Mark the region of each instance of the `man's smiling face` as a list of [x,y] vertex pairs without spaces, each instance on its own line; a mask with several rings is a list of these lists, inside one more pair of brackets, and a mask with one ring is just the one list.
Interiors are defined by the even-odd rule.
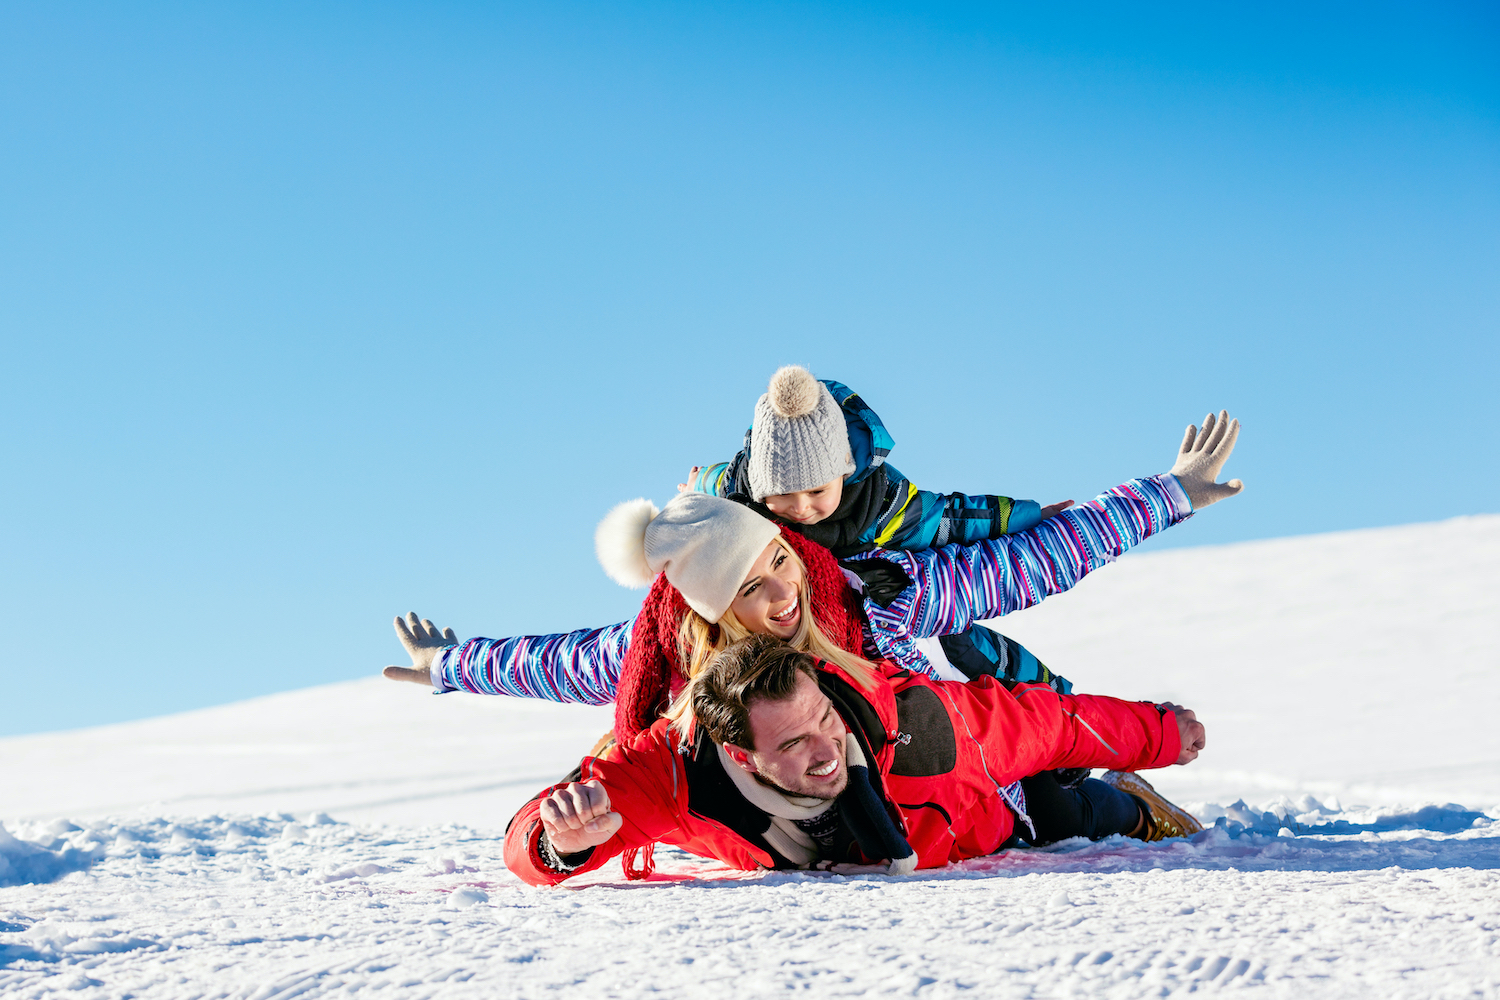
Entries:
[[760,698],[749,706],[750,730],[756,750],[725,746],[732,759],[763,782],[793,794],[824,799],[835,799],[847,787],[845,725],[829,700],[810,677],[799,671],[795,690],[790,698],[778,702]]

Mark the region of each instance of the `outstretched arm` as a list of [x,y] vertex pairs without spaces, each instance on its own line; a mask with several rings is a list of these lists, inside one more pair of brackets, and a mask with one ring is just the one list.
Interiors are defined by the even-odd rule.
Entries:
[[1042,741],[1025,741],[1020,757],[1033,756],[1025,766],[1035,766],[1038,771],[1051,768],[1094,767],[1131,771],[1186,763],[1197,757],[1197,750],[1182,743],[1192,725],[1197,725],[1197,735],[1201,738],[1202,724],[1178,719],[1176,714],[1157,705],[1092,695],[1061,695],[1042,685],[1018,688],[1015,693],[1028,722],[1048,733],[1047,752],[1041,754]]
[[959,702],[964,714],[987,747],[983,758],[996,781],[1003,783],[1053,768],[1096,767],[1127,771],[1189,763],[1204,745],[1204,729],[1192,712],[1175,705],[1128,701],[1104,696],[1060,694],[1044,684],[1022,684],[1009,691],[944,683],[944,696]]
[[405,620],[396,618],[396,632],[413,660],[412,667],[386,666],[385,677],[430,685],[438,691],[462,690],[470,693],[540,698],[553,701],[590,704],[607,704],[614,700],[634,624],[634,619],[611,626],[550,635],[513,637],[502,639],[474,638],[459,643],[451,629],[441,630],[412,614]]
[[1214,479],[1233,447],[1239,426],[1222,415],[1185,440],[1172,473],[1128,482],[1085,504],[1062,511],[1028,531],[963,546],[949,546],[921,552],[873,552],[861,558],[884,560],[902,568],[908,581],[903,590],[865,601],[877,646],[902,663],[921,659],[919,654],[905,648],[914,638],[959,633],[977,620],[996,617],[1036,604],[1048,596],[1068,590],[1086,575],[1156,533],[1188,517],[1195,508],[1240,491],[1242,483],[1217,484]]
[[[1067,503],[1043,509],[1035,502],[994,495],[941,494],[917,489],[902,477],[890,486],[900,494],[893,498],[890,507],[867,531],[865,540],[883,548],[916,551],[952,544],[968,544],[1030,529],[1044,519],[1044,510],[1055,513],[1066,507]],[[887,465],[888,474],[901,475]]]

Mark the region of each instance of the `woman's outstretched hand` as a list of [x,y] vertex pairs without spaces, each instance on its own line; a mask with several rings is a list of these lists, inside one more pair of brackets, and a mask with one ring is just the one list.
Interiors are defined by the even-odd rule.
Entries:
[[1242,491],[1243,483],[1238,478],[1219,484],[1217,479],[1223,466],[1233,451],[1239,431],[1238,421],[1229,419],[1227,411],[1221,410],[1217,417],[1211,413],[1205,418],[1201,431],[1193,425],[1188,426],[1175,463],[1170,472],[1179,482],[1188,496],[1195,511]]
[[412,667],[386,666],[382,672],[388,679],[431,685],[430,669],[438,651],[445,647],[458,644],[457,637],[451,628],[439,630],[430,620],[421,619],[413,612],[404,619],[398,615],[394,620],[394,626],[398,637],[412,660]]

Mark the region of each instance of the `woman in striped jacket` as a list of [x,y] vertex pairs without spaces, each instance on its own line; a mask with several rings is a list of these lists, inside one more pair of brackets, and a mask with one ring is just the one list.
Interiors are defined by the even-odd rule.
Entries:
[[[678,584],[669,560],[611,556],[611,536],[638,547],[658,512],[644,500],[620,506],[601,525],[600,554],[613,578],[653,586],[639,615],[617,625],[553,635],[457,641],[451,630],[439,631],[426,621],[396,619],[397,632],[413,657],[412,667],[387,667],[386,676],[452,690],[594,704],[616,703],[616,736],[623,739],[648,728],[669,699],[717,650],[753,631],[775,634],[824,659],[869,655],[930,676],[941,676],[925,639],[962,631],[980,619],[1002,616],[1069,589],[1083,576],[1196,510],[1243,489],[1239,480],[1215,481],[1235,444],[1239,425],[1224,412],[1188,429],[1171,472],[1128,482],[1018,534],[922,551],[871,550],[838,563],[825,548],[756,516],[759,528],[742,538],[694,534],[689,519],[674,534],[691,539],[699,556],[680,565],[719,565],[717,580],[727,571],[737,585],[726,600],[705,605]],[[681,494],[666,510],[685,510],[694,503],[729,503],[703,494]],[[747,554],[749,542],[755,558],[733,567],[731,553]]]

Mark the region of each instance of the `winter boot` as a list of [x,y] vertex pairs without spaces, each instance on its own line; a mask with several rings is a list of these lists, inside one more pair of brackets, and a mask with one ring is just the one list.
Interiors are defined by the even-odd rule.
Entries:
[[1115,788],[1132,796],[1141,804],[1144,824],[1137,838],[1147,841],[1157,841],[1172,837],[1187,836],[1201,831],[1203,827],[1192,815],[1173,804],[1162,796],[1145,780],[1133,772],[1109,771],[1099,779]]

